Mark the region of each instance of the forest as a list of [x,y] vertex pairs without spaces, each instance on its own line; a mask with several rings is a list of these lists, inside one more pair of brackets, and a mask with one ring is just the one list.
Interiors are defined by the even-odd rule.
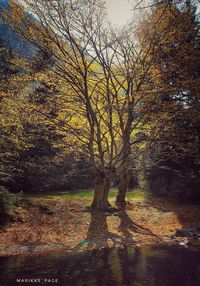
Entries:
[[[200,236],[200,219],[199,215],[200,191],[200,40],[199,1],[194,1],[147,1],[131,1],[133,14],[132,20],[122,27],[116,27],[107,21],[105,1],[101,0],[0,0],[0,244],[0,256],[26,253],[33,249],[31,253],[64,248],[77,249],[77,247],[94,249],[132,245],[167,244],[191,244],[184,238],[192,238],[197,243]],[[124,283],[111,285],[137,285]],[[143,284],[149,286],[158,284]],[[171,286],[176,284],[161,284]],[[86,285],[78,283],[73,285]]]

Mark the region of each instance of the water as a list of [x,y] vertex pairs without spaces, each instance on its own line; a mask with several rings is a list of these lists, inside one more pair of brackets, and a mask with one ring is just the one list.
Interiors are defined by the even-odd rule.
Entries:
[[[0,286],[43,285],[76,286],[171,286],[200,286],[200,249],[196,248],[186,248],[179,246],[155,246],[153,247],[131,247],[124,249],[106,249],[89,251],[85,251],[73,253],[56,253],[34,256],[20,256],[0,258]],[[25,279],[40,279],[40,283],[33,282],[25,283]]]

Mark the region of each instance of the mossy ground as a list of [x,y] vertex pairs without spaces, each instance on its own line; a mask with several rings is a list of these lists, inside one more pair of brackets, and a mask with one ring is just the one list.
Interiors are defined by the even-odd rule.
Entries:
[[[93,195],[93,191],[91,190],[76,190],[78,191],[68,192],[56,192],[35,194],[25,195],[24,197],[29,199],[46,200],[54,200],[67,199],[65,198],[72,199],[91,199],[92,201]],[[127,200],[137,200],[142,201],[145,199],[146,195],[147,194],[143,191],[139,189],[136,189],[128,191],[126,196]],[[117,193],[117,190],[113,188],[112,188],[109,193],[109,198],[112,202],[115,198]]]

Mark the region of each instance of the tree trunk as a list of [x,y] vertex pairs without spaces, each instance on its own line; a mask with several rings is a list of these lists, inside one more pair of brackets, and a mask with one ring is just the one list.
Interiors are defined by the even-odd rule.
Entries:
[[94,194],[94,198],[91,206],[92,210],[99,210],[103,211],[107,209],[110,205],[108,200],[108,196],[110,188],[110,184],[111,180],[109,171],[107,174],[105,171],[101,170],[96,173],[95,184]]
[[118,207],[125,208],[126,206],[126,202],[125,198],[126,196],[126,192],[128,188],[131,177],[131,173],[124,170],[119,176],[119,182],[118,193],[116,199],[116,204]]

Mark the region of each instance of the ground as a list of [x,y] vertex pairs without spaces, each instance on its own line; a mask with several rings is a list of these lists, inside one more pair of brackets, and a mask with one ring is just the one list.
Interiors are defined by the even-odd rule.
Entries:
[[[64,195],[55,194],[40,196],[26,196],[23,207],[16,209],[13,221],[4,226],[0,230],[0,256],[20,254],[35,254],[40,252],[58,249],[65,249],[70,250],[74,249],[81,250],[86,248],[121,247],[130,244],[139,246],[144,244],[173,243],[177,243],[178,239],[174,237],[176,230],[184,228],[200,228],[200,206],[182,204],[168,201],[148,198],[141,192],[133,192],[128,194],[128,203],[126,211],[121,211],[109,213],[91,213],[86,210],[86,206],[90,205],[93,195],[89,192],[83,192],[72,195],[68,194]],[[110,196],[111,203],[114,203],[114,198],[115,194],[113,191]],[[45,207],[54,213],[52,215]]]

